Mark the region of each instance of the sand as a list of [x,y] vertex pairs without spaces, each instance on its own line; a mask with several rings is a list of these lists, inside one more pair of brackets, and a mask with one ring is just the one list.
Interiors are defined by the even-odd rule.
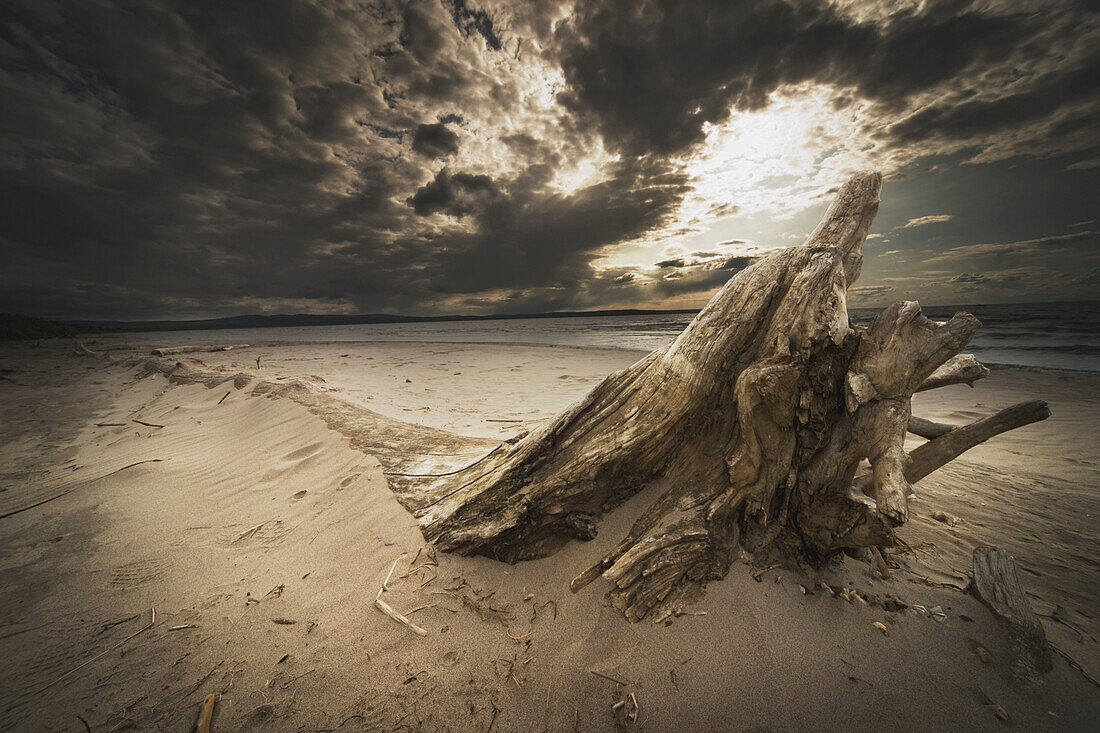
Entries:
[[[388,489],[379,463],[326,404],[300,396],[318,393],[350,405],[359,430],[394,430],[387,418],[425,427],[403,429],[406,441],[435,428],[499,441],[555,415],[608,374],[642,355],[626,351],[514,345],[381,343],[265,344],[227,352],[184,354],[155,361],[168,366],[178,360],[204,381],[175,383],[145,365],[151,343],[119,336],[87,341],[103,358],[75,356],[70,341],[0,347],[0,516],[0,533],[2,674],[0,728],[29,730],[106,730],[139,729],[192,730],[204,695],[217,693],[214,730],[699,730],[1004,729],[985,699],[1003,707],[1017,730],[1090,730],[1100,710],[1098,644],[1100,478],[1092,429],[1100,414],[1100,375],[999,370],[975,388],[952,387],[918,395],[918,414],[958,422],[1028,398],[1048,399],[1054,418],[994,439],[918,484],[913,520],[900,535],[914,550],[896,558],[903,568],[884,581],[868,563],[849,559],[823,570],[781,566],[757,576],[742,562],[670,625],[629,624],[607,604],[604,581],[571,595],[567,582],[613,546],[652,497],[645,491],[608,517],[591,543],[573,542],[553,557],[514,566],[434,552]],[[1060,655],[1042,688],[1022,688],[1009,677],[1007,645],[988,611],[964,591],[970,551],[985,542],[1013,552],[1050,640],[1084,669],[1078,672]],[[887,621],[882,609],[833,597],[818,582],[944,609],[944,622],[907,610]],[[372,605],[392,566],[386,601],[428,632],[421,638]],[[972,639],[991,653],[990,665],[971,652]],[[931,518],[936,509],[950,514],[950,524]]]

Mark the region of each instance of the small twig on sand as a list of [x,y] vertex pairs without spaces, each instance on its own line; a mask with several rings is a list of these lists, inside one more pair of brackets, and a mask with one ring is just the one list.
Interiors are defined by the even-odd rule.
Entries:
[[211,729],[211,723],[216,697],[215,693],[211,693],[206,696],[203,702],[196,729],[197,733],[210,733]]
[[155,625],[156,619],[155,607],[151,609],[151,620],[149,624],[136,632],[127,637],[108,649],[80,664],[44,686],[37,691],[39,693],[43,692],[66,678],[70,675],[117,649],[121,646]]
[[360,714],[354,714],[347,717],[338,725],[334,728],[318,729],[314,733],[333,733],[341,728],[349,721],[356,718],[361,718],[365,720],[364,716]]
[[256,534],[267,522],[265,521],[248,530],[246,530],[240,534],[237,538],[233,540],[231,544],[241,540],[246,537],[250,538]]
[[310,670],[289,680],[284,684],[280,684],[280,689],[286,689],[292,684],[296,681],[316,671],[315,669],[310,669]]
[[492,710],[492,714],[491,719],[489,725],[487,729],[487,733],[492,730],[493,725],[500,711],[496,704],[495,699],[491,700]]
[[427,631],[412,622],[405,616],[400,613],[387,603],[381,599],[382,594],[388,589],[388,584],[396,567],[397,562],[406,555],[403,555],[394,561],[376,596],[375,606],[385,614],[394,620],[404,625],[415,633],[421,636],[427,636]]
[[427,631],[412,622],[406,617],[394,609],[379,597],[375,601],[375,606],[392,619],[404,625],[415,633],[421,636],[427,636]]
[[125,423],[95,423],[96,427],[122,427],[126,425]]
[[136,419],[133,419],[133,422],[146,426],[156,428],[162,428],[167,427],[164,425],[151,423]]
[[628,683],[625,682],[608,675],[595,670],[589,670],[594,675],[616,683],[623,686],[628,686]]
[[231,393],[232,392],[228,391],[223,396],[218,402],[217,405],[223,404],[221,403],[225,401],[225,400]]

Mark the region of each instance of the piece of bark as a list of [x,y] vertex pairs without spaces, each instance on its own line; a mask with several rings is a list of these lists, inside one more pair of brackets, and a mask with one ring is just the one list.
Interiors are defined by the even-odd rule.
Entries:
[[975,596],[990,608],[1008,639],[1012,655],[1012,672],[1017,679],[1034,684],[1041,683],[1043,676],[1053,668],[1052,658],[1043,627],[1034,612],[1019,582],[1016,564],[1013,557],[993,547],[981,546],[973,551],[973,576],[970,587]]

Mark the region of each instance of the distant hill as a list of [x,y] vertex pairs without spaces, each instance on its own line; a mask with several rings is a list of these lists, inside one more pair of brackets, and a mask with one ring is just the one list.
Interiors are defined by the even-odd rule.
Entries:
[[245,315],[203,320],[153,321],[101,321],[79,320],[67,322],[78,329],[104,328],[122,331],[155,331],[241,329],[257,328],[400,323],[556,318],[695,313],[698,309],[666,310],[621,309],[611,310],[540,313],[532,314],[497,314],[482,316],[447,315],[418,317],[386,314],[330,315],[291,314],[267,315]]
[[112,330],[106,327],[91,325],[79,325],[36,318],[20,314],[0,314],[0,341],[30,340],[61,337],[72,337],[86,333],[100,333]]

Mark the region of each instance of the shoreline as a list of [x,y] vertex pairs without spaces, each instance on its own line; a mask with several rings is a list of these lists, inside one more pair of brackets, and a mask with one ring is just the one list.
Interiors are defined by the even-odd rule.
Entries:
[[[165,459],[106,476],[43,506],[0,521],[7,586],[3,646],[24,675],[3,683],[4,724],[73,726],[79,713],[97,728],[134,720],[139,726],[187,730],[206,691],[220,695],[215,722],[225,728],[332,728],[343,721],[372,728],[571,729],[575,713],[585,731],[614,729],[613,704],[630,690],[641,704],[640,729],[703,730],[735,721],[742,729],[835,729],[893,721],[899,729],[958,728],[999,731],[1002,725],[976,698],[975,687],[1006,709],[1022,730],[1086,730],[1100,711],[1100,692],[1058,657],[1046,688],[1020,696],[1007,677],[1007,648],[988,612],[969,595],[925,582],[956,584],[975,542],[1017,543],[1022,578],[1051,640],[1096,677],[1097,622],[1080,614],[1095,606],[1100,568],[1090,514],[1098,510],[1100,471],[1089,450],[1087,427],[1100,413],[1100,377],[996,371],[972,389],[959,386],[917,395],[915,413],[957,422],[1024,398],[1050,400],[1053,418],[993,440],[921,483],[904,539],[916,552],[895,557],[898,577],[884,581],[867,565],[850,559],[821,570],[778,567],[756,580],[741,561],[704,598],[670,626],[631,625],[604,605],[604,586],[569,594],[568,579],[621,536],[656,488],[647,489],[605,518],[595,541],[573,542],[553,557],[512,565],[434,553],[386,485],[380,463],[298,392],[367,410],[429,430],[474,427],[488,439],[500,440],[563,408],[633,356],[620,350],[461,343],[296,343],[263,348],[260,370],[248,369],[252,352],[192,353],[159,360],[211,375],[217,388],[142,374],[136,348],[132,363],[72,355],[70,345],[2,347],[6,400],[0,503],[13,504],[29,489],[62,488],[145,458]],[[884,635],[870,625],[883,611],[830,596],[818,582],[946,609],[944,624],[904,611]],[[153,605],[163,622],[51,688],[48,710],[33,691],[147,624]],[[369,605],[395,559],[399,564],[386,599],[429,632],[418,638]],[[978,638],[995,660],[986,666],[966,646]],[[949,525],[930,518],[938,508],[959,520]],[[488,423],[507,408],[515,423]],[[436,565],[411,572],[427,552]]]

